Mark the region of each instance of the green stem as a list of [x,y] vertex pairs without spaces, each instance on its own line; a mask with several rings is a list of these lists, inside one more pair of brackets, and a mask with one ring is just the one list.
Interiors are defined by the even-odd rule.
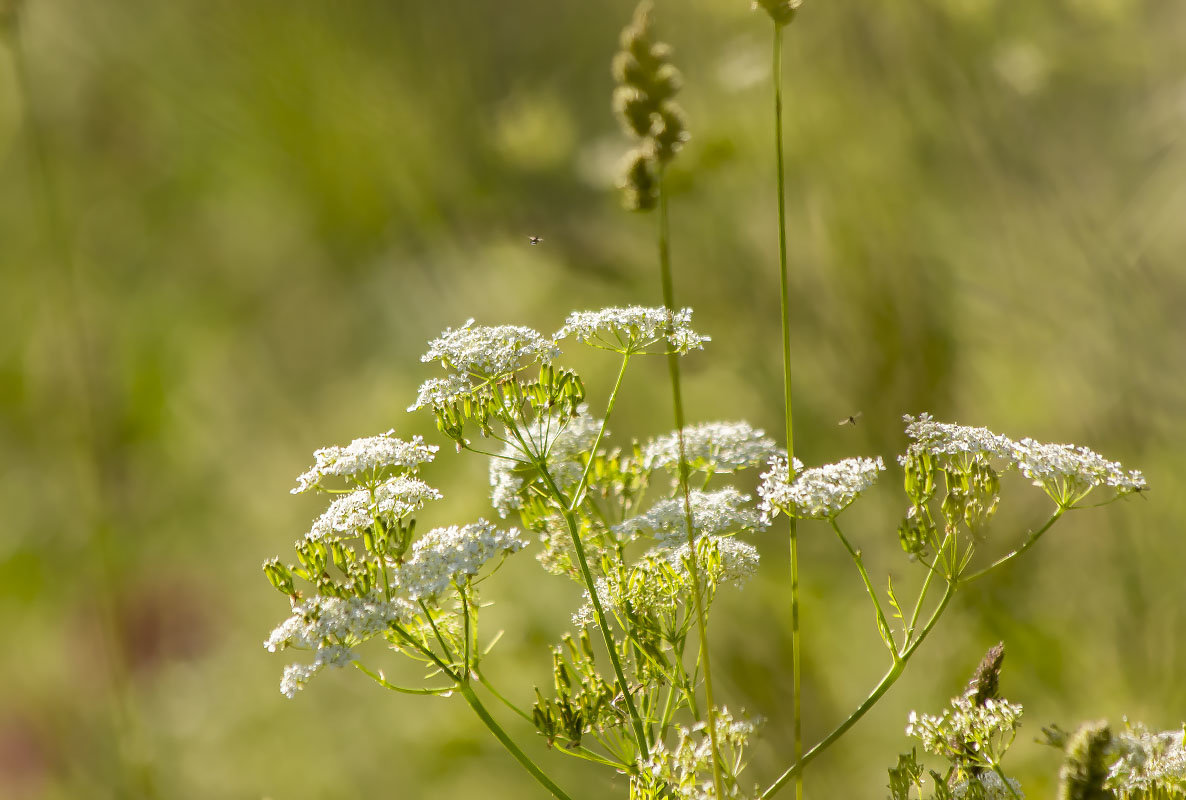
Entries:
[[865,715],[900,677],[908,661],[930,632],[946,608],[955,592],[957,583],[949,583],[940,602],[913,642],[905,648],[900,659],[893,664],[884,677],[857,709],[852,712],[847,719],[794,763],[768,788],[759,796],[759,800],[766,800],[774,795],[792,778],[799,776],[807,765],[844,735],[851,727]]
[[548,471],[545,464],[538,464],[541,477],[559,503],[574,546],[583,581],[594,609],[598,625],[612,665],[619,690],[622,694],[628,710],[637,746],[640,754],[649,753],[649,741],[621,665],[614,640],[593,579],[579,534],[579,528],[570,505]]
[[[697,557],[696,536],[690,502],[689,474],[684,437],[685,420],[678,353],[671,351],[666,355],[672,388],[673,405],[679,452],[679,476],[688,535],[689,555],[688,561],[692,584],[699,640],[700,660],[703,665],[707,712],[707,724],[711,749],[714,787],[716,798],[723,798],[723,783],[720,751],[716,726],[716,713],[708,644],[706,614],[701,589],[702,584]],[[662,169],[659,175],[659,256],[663,301],[669,315],[669,333],[672,329],[675,306],[670,253],[667,194],[665,189]]]
[[[780,308],[784,381],[784,402],[789,472],[794,473],[794,452],[789,287],[787,249],[785,191],[785,173],[783,147],[782,52],[782,26],[776,22],[773,27],[772,72],[774,87],[775,135],[779,248],[780,288]],[[797,760],[801,760],[803,752],[802,716],[801,656],[799,613],[798,549],[797,519],[790,517],[791,617],[791,636],[793,691],[792,715],[793,719],[793,752]],[[802,800],[803,795],[802,776],[796,776],[796,798]]]
[[411,688],[398,686],[390,683],[380,674],[369,669],[356,660],[354,666],[381,686],[385,688],[399,693],[415,695],[442,695],[447,694],[455,690],[454,686],[435,688]]
[[596,452],[604,435],[611,415],[615,405],[617,396],[624,380],[624,375],[630,358],[630,354],[624,354],[621,366],[609,398],[601,426],[590,450],[590,455],[581,476],[579,483],[574,491],[570,506],[570,511],[575,511],[582,501],[582,497]]
[[532,716],[520,708],[504,696],[481,671],[479,667],[475,667],[473,673],[484,687],[497,699],[510,709],[510,710],[530,723],[535,724]]
[[1021,555],[1033,546],[1038,540],[1066,511],[1065,507],[1059,506],[1043,526],[1032,533],[1020,547],[999,559],[987,567],[961,579],[962,582],[970,582],[980,578],[1002,565]]
[[866,569],[863,564],[861,553],[852,546],[840,529],[836,521],[833,517],[830,521],[832,527],[851,556],[860,574],[875,609],[879,631],[894,660],[898,660],[899,656],[897,646],[893,634]]
[[1022,800],[1022,797],[1014,787],[1007,777],[998,763],[993,763],[992,768],[994,772],[998,775],[1009,793],[1016,800]]
[[467,681],[459,683],[458,689],[478,717],[511,754],[534,778],[556,798],[560,800],[572,800],[569,796],[552,781],[532,760],[528,755],[521,750],[485,708]]

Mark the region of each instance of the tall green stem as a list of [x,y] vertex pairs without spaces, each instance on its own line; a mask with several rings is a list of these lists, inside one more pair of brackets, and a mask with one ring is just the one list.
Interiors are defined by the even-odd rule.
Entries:
[[[789,291],[786,225],[785,190],[782,119],[782,26],[776,22],[773,27],[773,73],[774,95],[780,283],[780,302],[784,383],[784,403],[788,465],[792,475],[794,471],[794,451]],[[797,520],[791,516],[789,542],[791,581],[791,635],[793,698],[792,706],[793,728],[793,751],[797,762],[803,758],[803,746],[801,701],[801,658],[797,532]],[[796,800],[802,800],[803,788],[801,775],[796,775]]]
[[530,774],[556,798],[560,800],[572,800],[569,796],[552,781],[532,760],[529,756],[520,749],[488,712],[475,693],[466,679],[458,684],[458,690],[475,713],[500,742]]
[[[703,665],[707,712],[707,723],[711,748],[714,786],[717,799],[724,796],[713,687],[709,655],[706,617],[701,589],[701,579],[697,558],[696,538],[690,502],[689,469],[686,455],[684,429],[686,424],[683,405],[678,352],[670,351],[667,356],[668,366],[672,389],[675,425],[679,450],[679,477],[688,535],[689,555],[689,571],[692,578],[699,641],[700,659]],[[667,201],[667,193],[664,187],[662,170],[659,173],[659,256],[663,301],[669,315],[669,332],[672,328],[675,306],[670,254]]]
[[893,664],[883,678],[862,703],[841,724],[794,763],[768,788],[759,796],[759,800],[767,800],[780,790],[788,781],[801,775],[805,767],[840,738],[867,713],[900,677],[908,661],[925,639],[945,610],[954,594],[957,583],[949,582],[945,592],[938,605],[919,633],[918,637],[905,648],[900,659]]

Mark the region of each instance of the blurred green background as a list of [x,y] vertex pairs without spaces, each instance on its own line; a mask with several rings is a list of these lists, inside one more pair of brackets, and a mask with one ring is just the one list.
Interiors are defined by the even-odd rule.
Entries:
[[[430,419],[403,413],[429,369],[417,361],[427,339],[467,318],[556,330],[570,309],[659,301],[653,218],[621,212],[611,183],[625,143],[609,113],[609,59],[633,5],[543,2],[29,0],[0,4],[8,35],[0,57],[0,509],[0,798],[273,798],[542,796],[459,701],[391,696],[351,671],[328,672],[290,703],[276,691],[284,659],[264,652],[260,642],[288,609],[258,568],[306,530],[321,501],[287,494],[316,447],[386,430],[435,436]],[[1082,443],[1147,473],[1149,494],[1063,521],[1026,559],[963,592],[902,683],[808,775],[808,797],[882,797],[909,708],[938,711],[992,643],[1006,641],[1004,693],[1028,709],[1011,763],[1032,797],[1051,797],[1059,754],[1030,742],[1042,724],[1127,715],[1165,729],[1186,718],[1186,593],[1182,487],[1186,482],[1186,5],[1178,0],[925,0],[883,3],[809,2],[786,35],[788,198],[793,283],[797,453],[809,463],[902,451],[901,414],[923,411],[1015,436]],[[740,0],[658,0],[659,35],[675,46],[693,138],[674,166],[672,212],[677,295],[714,343],[685,361],[691,420],[744,418],[778,432],[781,414],[768,20]],[[765,784],[791,760],[785,527],[758,540],[765,558],[760,580],[720,598],[711,635],[724,701],[768,718],[748,775]],[[855,571],[827,528],[806,526],[803,537],[806,732],[812,742],[845,716],[882,674],[882,655]],[[484,631],[508,630],[488,669],[521,702],[550,678],[548,648],[579,601],[575,586],[543,573],[524,553],[493,584]],[[896,546],[900,472],[894,467],[846,526],[875,571],[908,586],[920,577]],[[613,430],[621,440],[670,430],[663,364],[640,362]],[[485,464],[444,451],[427,475],[452,501],[429,522],[470,520],[485,510]],[[624,797],[623,783],[549,754],[508,713],[499,715],[576,797]],[[1013,480],[987,549],[1004,553],[1045,511],[1042,494]],[[612,376],[610,359],[575,353],[597,407]]]

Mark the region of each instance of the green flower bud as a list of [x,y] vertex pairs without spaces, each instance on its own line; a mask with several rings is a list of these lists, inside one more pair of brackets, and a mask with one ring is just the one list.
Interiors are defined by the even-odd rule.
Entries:
[[643,211],[655,208],[658,202],[658,161],[651,147],[643,146],[632,151],[627,157],[625,170],[619,186],[625,191],[623,203],[627,209]]
[[803,0],[755,0],[754,8],[761,7],[778,26],[785,26],[792,21],[798,8],[802,5]]

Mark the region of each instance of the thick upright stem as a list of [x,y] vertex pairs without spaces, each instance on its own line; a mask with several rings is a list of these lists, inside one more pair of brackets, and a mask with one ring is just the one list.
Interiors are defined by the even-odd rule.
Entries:
[[[780,301],[784,387],[784,407],[789,470],[794,471],[794,444],[792,402],[792,371],[791,367],[789,285],[788,272],[782,118],[782,25],[775,23],[773,27],[773,69],[775,128],[780,283]],[[801,650],[799,612],[799,594],[797,537],[797,520],[791,516],[790,521],[791,629],[793,696],[792,708],[793,726],[793,752],[797,761],[802,759],[803,751],[801,700]],[[796,800],[802,800],[803,788],[801,775],[796,775]]]
[[[701,588],[702,584],[697,557],[696,536],[690,502],[689,474],[684,437],[685,418],[682,397],[679,355],[673,351],[668,353],[667,359],[672,389],[675,425],[679,450],[679,477],[688,536],[689,554],[689,571],[692,578],[699,643],[700,658],[704,671],[708,730],[711,748],[714,786],[717,798],[723,797],[723,784],[712,678],[708,645],[706,616]],[[659,255],[663,302],[670,316],[675,314],[675,307],[670,255],[667,205],[667,195],[660,172],[659,189]],[[673,317],[669,317],[669,330],[671,329]]]

